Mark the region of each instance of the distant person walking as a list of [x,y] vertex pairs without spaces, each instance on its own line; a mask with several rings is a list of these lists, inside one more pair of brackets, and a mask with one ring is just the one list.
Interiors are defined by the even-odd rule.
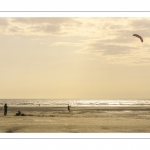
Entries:
[[8,109],[7,102],[4,106],[4,114],[6,117],[7,113],[7,107]]
[[72,106],[68,105],[68,111],[70,112],[71,111],[70,108]]

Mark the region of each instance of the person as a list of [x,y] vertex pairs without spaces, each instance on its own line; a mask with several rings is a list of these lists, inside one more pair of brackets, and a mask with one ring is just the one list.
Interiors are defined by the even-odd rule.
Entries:
[[70,113],[70,107],[72,106],[68,105],[68,110]]
[[7,102],[4,106],[4,114],[6,117],[7,113],[7,107],[8,109]]
[[18,111],[18,113],[16,113],[16,116],[20,116],[21,115],[21,111]]

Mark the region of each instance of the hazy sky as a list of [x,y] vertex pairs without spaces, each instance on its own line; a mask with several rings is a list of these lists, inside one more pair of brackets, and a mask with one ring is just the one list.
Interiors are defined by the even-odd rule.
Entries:
[[[0,18],[0,98],[67,98],[106,99],[119,99],[150,98],[150,18]],[[132,35],[136,33],[140,35],[145,39],[143,43],[137,38]]]

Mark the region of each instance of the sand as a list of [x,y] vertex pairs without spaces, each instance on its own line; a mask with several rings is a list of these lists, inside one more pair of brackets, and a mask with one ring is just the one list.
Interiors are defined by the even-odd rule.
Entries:
[[[32,107],[26,106],[24,107],[20,106],[16,107],[12,106],[8,106],[8,112],[7,116],[3,116],[3,107],[0,107],[0,132],[3,133],[121,133],[150,133],[150,107],[116,107],[118,106],[112,107],[71,107],[71,111],[69,114],[67,107],[50,107],[38,106]],[[27,116],[14,116],[19,110]]]

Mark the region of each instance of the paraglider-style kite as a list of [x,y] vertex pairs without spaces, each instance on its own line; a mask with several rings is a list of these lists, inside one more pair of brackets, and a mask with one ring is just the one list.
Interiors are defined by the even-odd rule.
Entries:
[[141,41],[142,42],[143,42],[143,38],[141,36],[137,34],[133,34],[133,36],[138,37]]

